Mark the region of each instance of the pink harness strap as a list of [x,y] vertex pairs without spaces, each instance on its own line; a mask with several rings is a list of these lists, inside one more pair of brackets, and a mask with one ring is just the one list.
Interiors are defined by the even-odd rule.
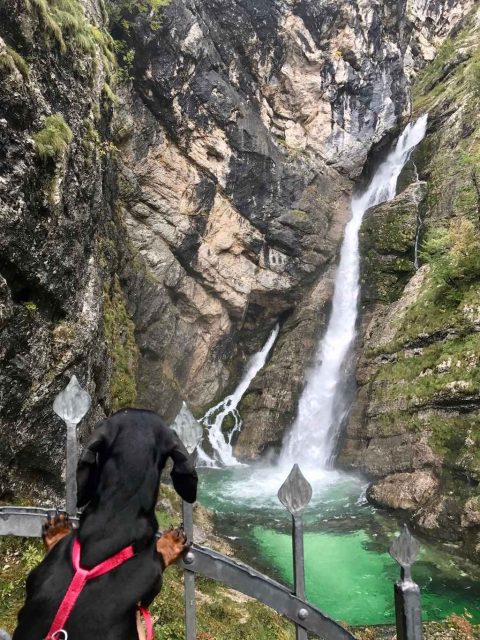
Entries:
[[[75,538],[72,551],[72,563],[75,570],[75,573],[53,621],[45,640],[55,640],[54,634],[62,630],[86,582],[91,579],[98,577],[112,570],[134,556],[134,551],[132,546],[128,546],[113,556],[102,562],[89,570],[82,569],[80,565],[81,546],[77,538]],[[148,610],[139,607],[140,611],[144,618],[146,629],[147,640],[153,640],[153,624]]]

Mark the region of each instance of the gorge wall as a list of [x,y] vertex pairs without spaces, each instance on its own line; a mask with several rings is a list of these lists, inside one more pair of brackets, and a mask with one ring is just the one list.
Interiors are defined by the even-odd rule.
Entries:
[[[233,388],[247,356],[258,349],[278,319],[282,327],[267,367],[256,377],[240,408],[245,423],[236,450],[244,458],[255,458],[270,446],[278,446],[295,413],[297,398],[328,311],[339,244],[348,213],[351,190],[373,147],[392,134],[411,112],[410,88],[418,72],[471,5],[470,1],[441,0],[391,2],[284,0],[172,0],[158,13],[149,2],[117,3],[120,14],[109,20],[102,3],[94,0],[5,0],[0,6],[0,27],[1,245],[1,368],[0,496],[30,495],[42,488],[60,492],[64,428],[51,412],[52,399],[74,372],[94,398],[94,408],[82,428],[86,434],[98,418],[118,407],[134,404],[156,409],[171,421],[185,399],[197,415]],[[121,46],[122,70],[118,66],[108,25]],[[363,464],[355,452],[350,464]]]
[[480,559],[480,497],[477,489],[480,479],[480,377],[480,193],[478,177],[480,170],[480,123],[478,110],[480,55],[478,35],[480,15],[476,9],[439,51],[434,62],[426,67],[413,88],[413,113],[430,112],[427,136],[414,155],[413,161],[403,177],[404,188],[395,200],[368,211],[361,232],[364,313],[357,376],[359,392],[351,414],[339,462],[379,478],[369,490],[369,498],[378,505],[406,510],[415,529],[450,542],[459,543],[472,558]]
[[104,242],[113,219],[114,164],[108,150],[109,123],[112,107],[108,85],[115,66],[111,37],[100,27],[104,20],[97,4],[68,3],[48,9],[46,3],[5,0],[0,3],[0,384],[0,496],[5,500],[16,496],[33,497],[46,486],[50,492],[62,490],[60,474],[64,457],[65,428],[52,412],[53,398],[69,379],[74,372],[94,396],[94,407],[83,427],[89,430],[109,406],[107,399],[112,368],[103,331],[103,286],[108,299],[111,268],[104,263]]
[[268,366],[258,375],[240,408],[244,423],[235,451],[243,458],[255,458],[271,445],[277,446],[295,414],[297,400],[318,335],[325,322],[340,236],[349,213],[351,179],[360,174],[370,149],[410,113],[409,85],[418,70],[459,18],[466,4],[409,3],[217,2],[173,2],[165,9],[162,29],[152,31],[144,19],[136,19],[123,36],[137,53],[132,71],[133,87],[125,102],[123,139],[116,141],[125,159],[122,177],[121,204],[131,247],[147,275],[125,282],[133,312],[139,349],[139,403],[157,409],[172,420],[184,398],[197,415],[233,388],[246,356],[259,349],[279,317],[283,325]]

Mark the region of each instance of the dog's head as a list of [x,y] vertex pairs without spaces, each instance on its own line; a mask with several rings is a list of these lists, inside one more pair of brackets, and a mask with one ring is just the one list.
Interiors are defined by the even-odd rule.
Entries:
[[173,464],[171,475],[174,488],[184,500],[191,503],[195,501],[197,488],[197,475],[191,457],[175,432],[166,425],[159,415],[151,411],[135,409],[124,409],[98,424],[78,463],[77,472],[77,505],[80,509],[93,499],[101,482],[102,472],[107,462],[125,466],[127,475],[131,472],[132,482],[142,476],[148,476],[154,486],[158,489],[160,476],[168,458],[172,458]]

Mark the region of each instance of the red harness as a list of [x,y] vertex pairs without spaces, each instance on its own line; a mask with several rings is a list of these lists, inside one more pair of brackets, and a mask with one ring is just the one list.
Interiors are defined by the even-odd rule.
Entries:
[[[80,566],[81,545],[76,537],[72,549],[72,562],[75,572],[67,591],[59,607],[45,640],[59,640],[59,633],[63,631],[64,626],[83,588],[88,580],[98,577],[106,573],[119,566],[134,556],[134,551],[132,546],[126,547],[113,556],[102,562],[89,570],[83,569]],[[144,619],[147,640],[153,640],[153,626],[151,617],[148,610],[139,606],[138,608]],[[68,636],[64,633],[65,638]]]

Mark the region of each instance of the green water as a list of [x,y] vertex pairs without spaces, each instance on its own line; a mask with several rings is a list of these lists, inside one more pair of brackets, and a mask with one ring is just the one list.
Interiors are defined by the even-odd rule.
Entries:
[[[305,554],[307,598],[328,615],[351,624],[389,624],[394,622],[393,597],[393,584],[399,573],[398,567],[386,551],[399,528],[398,520],[377,511],[361,497],[365,487],[362,479],[338,474],[327,474],[313,482],[314,496],[305,516]],[[291,518],[277,500],[276,493],[285,475],[280,472],[244,467],[219,470],[201,470],[199,501],[215,510],[218,533],[230,538],[240,558],[287,585],[292,585],[292,552],[290,532]],[[463,614],[466,608],[480,623],[480,569],[457,556],[453,547],[431,544],[421,539],[422,551],[413,569],[413,577],[421,588],[423,617],[427,620],[442,619],[453,613]]]

